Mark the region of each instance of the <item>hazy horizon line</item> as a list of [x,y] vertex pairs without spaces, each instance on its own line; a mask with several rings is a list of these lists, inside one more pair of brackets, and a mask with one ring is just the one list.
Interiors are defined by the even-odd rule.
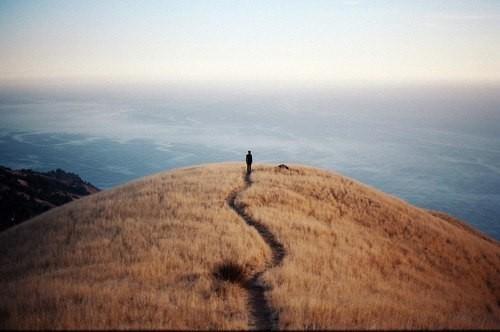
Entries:
[[41,78],[0,78],[0,88],[33,88],[42,86],[47,88],[56,87],[63,85],[66,87],[105,86],[111,87],[144,86],[183,86],[202,87],[209,84],[214,87],[237,86],[260,87],[264,88],[269,87],[301,87],[308,88],[335,87],[390,86],[438,86],[442,85],[447,86],[453,85],[462,86],[493,86],[500,85],[500,79],[410,79],[404,80],[400,79],[388,80],[362,80],[348,79],[326,80],[309,80],[265,79],[149,79],[128,79],[98,78],[54,77],[48,78],[45,77]]

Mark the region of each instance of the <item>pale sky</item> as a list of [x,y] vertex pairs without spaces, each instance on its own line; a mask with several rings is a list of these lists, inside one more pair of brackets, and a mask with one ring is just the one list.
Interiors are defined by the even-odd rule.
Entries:
[[385,1],[368,0],[322,1],[307,0],[197,1],[120,1],[80,0],[46,1],[0,0],[0,81],[50,79],[134,81],[207,81],[257,80],[316,81],[500,81],[500,1],[473,0]]

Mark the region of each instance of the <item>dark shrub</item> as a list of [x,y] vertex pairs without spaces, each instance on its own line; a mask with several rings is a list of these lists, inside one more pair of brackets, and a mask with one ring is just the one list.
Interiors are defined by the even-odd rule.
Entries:
[[224,262],[217,265],[214,270],[214,275],[217,279],[234,283],[242,283],[245,279],[245,273],[243,268],[238,264],[229,260],[228,262]]

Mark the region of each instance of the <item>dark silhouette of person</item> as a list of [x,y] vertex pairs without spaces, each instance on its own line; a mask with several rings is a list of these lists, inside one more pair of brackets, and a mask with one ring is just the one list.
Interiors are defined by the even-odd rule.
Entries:
[[251,172],[252,158],[252,156],[251,151],[249,150],[246,156],[247,173],[248,174],[252,173]]

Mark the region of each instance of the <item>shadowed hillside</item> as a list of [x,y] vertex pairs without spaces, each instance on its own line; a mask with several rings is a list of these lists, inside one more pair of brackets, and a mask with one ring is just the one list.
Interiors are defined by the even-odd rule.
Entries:
[[155,328],[245,329],[254,327],[356,329],[379,328],[500,328],[500,245],[455,219],[439,212],[429,212],[337,174],[301,166],[292,166],[288,169],[264,165],[257,166],[251,177],[245,180],[242,164],[215,164],[160,173],[111,190],[98,193],[52,210],[0,234],[0,318],[0,327],[35,328]]
[[6,167],[0,166],[0,231],[24,221],[50,209],[87,195],[98,192],[100,190],[91,184],[82,180],[78,175],[58,169],[53,171],[45,172],[37,172],[29,169],[15,170]]

